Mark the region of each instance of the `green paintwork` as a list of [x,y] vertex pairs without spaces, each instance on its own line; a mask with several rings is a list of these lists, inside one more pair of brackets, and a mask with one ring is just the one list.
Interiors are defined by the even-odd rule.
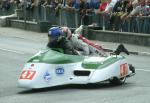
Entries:
[[[82,67],[86,69],[102,69],[122,59],[124,59],[124,57],[111,56],[107,57],[102,61],[100,62],[92,60],[94,61],[91,62],[83,60],[85,59],[85,57],[84,56],[72,55],[70,55],[62,53],[63,51],[60,49],[55,48],[54,50],[50,49],[51,48],[47,48],[42,50],[41,50],[39,54],[32,57],[28,62],[29,63],[41,63],[56,64],[62,64],[73,63],[82,62]],[[91,57],[86,57],[86,58],[90,58]]]
[[[78,62],[83,61],[84,57],[83,56],[71,55],[60,53],[63,52],[61,49],[57,49],[57,51],[55,47],[55,51],[49,48],[47,48],[40,51],[42,52],[38,55],[33,56],[28,62],[28,63],[32,62],[32,63],[36,62],[35,63],[39,62],[37,63],[42,63],[57,64],[63,64],[70,63],[74,63]],[[61,52],[58,52],[59,51]]]
[[84,62],[82,63],[82,67],[88,69],[102,69],[118,61],[122,59],[124,59],[124,57],[119,57],[121,58],[115,57],[111,56],[113,57],[108,57],[108,59],[106,58],[107,59],[102,62]]

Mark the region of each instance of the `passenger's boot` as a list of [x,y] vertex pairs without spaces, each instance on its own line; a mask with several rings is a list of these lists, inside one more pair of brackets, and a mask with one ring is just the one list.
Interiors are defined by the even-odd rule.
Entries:
[[129,64],[129,69],[133,72],[131,73],[135,73],[135,67],[131,64]]
[[127,53],[125,54],[129,55],[129,53],[127,49],[125,48],[123,44],[120,44],[114,52],[114,54],[118,55],[122,52]]

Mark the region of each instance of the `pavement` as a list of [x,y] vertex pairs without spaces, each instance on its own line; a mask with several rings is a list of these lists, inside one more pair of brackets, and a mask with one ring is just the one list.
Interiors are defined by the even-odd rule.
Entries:
[[[39,42],[47,42],[47,33],[39,33],[31,31],[24,30],[15,28],[5,27],[0,27],[0,35],[5,36],[19,38],[31,40]],[[144,46],[135,45],[129,44],[124,44],[126,48],[127,48],[131,55],[132,54],[139,55],[143,55],[150,56],[150,47]],[[110,51],[114,51],[120,43],[109,42],[99,41],[91,40],[94,42],[101,45],[104,49],[105,47],[105,50]],[[41,39],[39,40],[38,38],[40,37]]]

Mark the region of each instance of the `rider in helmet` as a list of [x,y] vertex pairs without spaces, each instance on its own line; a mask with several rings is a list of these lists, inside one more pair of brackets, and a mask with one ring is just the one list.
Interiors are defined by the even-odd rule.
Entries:
[[[49,43],[47,45],[48,47],[53,48],[63,48],[64,52],[64,53],[71,54],[87,55],[89,55],[89,49],[88,45],[81,40],[78,40],[78,38],[72,36],[71,30],[67,27],[53,27],[49,29],[48,33]],[[77,53],[77,50],[81,50],[84,52]]]
[[67,54],[74,54],[74,50],[71,44],[71,42],[64,37],[64,34],[62,29],[58,27],[53,27],[49,29],[48,33],[48,37],[49,41],[47,45],[48,47],[53,48],[59,48],[63,49],[64,53]]
[[[49,29],[48,33],[49,43],[47,45],[48,47],[53,48],[62,48],[65,54],[73,54],[77,55],[75,54],[82,55],[98,55],[107,56],[107,55],[101,46],[95,44],[80,35],[83,28],[83,26],[80,26],[80,27],[76,29],[74,33],[72,34],[70,29],[67,27],[53,27]],[[129,53],[126,48],[122,45],[119,45],[115,52],[113,53],[119,56],[120,52],[124,52],[129,55]],[[81,52],[77,52],[77,50],[82,50]]]

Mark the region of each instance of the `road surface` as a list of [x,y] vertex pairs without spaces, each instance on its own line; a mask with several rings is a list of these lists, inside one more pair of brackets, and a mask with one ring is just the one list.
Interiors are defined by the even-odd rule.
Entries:
[[[10,35],[9,32],[6,31],[2,34],[0,34],[0,103],[149,103],[150,99],[150,56],[140,55],[131,55],[127,56],[127,60],[135,66],[136,70],[136,74],[134,77],[128,78],[125,84],[124,85],[116,86],[111,86],[108,84],[103,84],[81,85],[68,85],[49,88],[37,90],[31,90],[22,88],[18,88],[17,81],[18,78],[23,67],[25,63],[32,55],[45,46],[47,41],[46,34],[41,35],[39,34],[36,35],[31,33],[26,35],[30,35],[31,36],[23,37],[25,36],[20,33],[25,33],[19,30],[20,34],[19,33],[18,33]],[[8,35],[4,35],[4,33],[6,34],[8,33]],[[22,35],[21,37],[18,35]]]

